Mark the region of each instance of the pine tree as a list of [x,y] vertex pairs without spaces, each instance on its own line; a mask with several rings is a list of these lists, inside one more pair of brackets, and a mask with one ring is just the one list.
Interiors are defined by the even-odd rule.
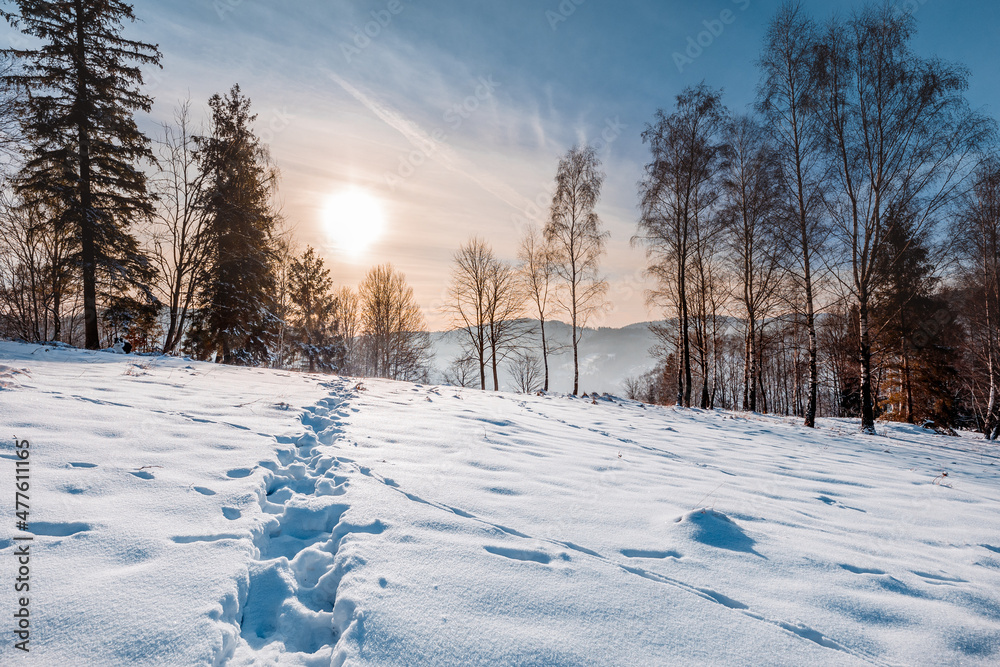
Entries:
[[[878,323],[875,349],[883,363],[888,389],[885,409],[891,418],[913,423],[927,418],[947,424],[953,421],[956,395],[958,356],[954,346],[960,337],[961,328],[955,324],[956,318],[947,301],[936,294],[935,266],[925,233],[919,233],[914,214],[891,213],[885,240],[876,259],[877,288],[873,319]],[[876,414],[883,412],[879,405],[876,397]]]
[[309,373],[319,370],[330,372],[340,370],[344,363],[345,348],[335,317],[337,306],[336,300],[332,293],[332,282],[329,269],[324,267],[324,260],[318,256],[312,247],[308,247],[305,253],[292,261],[290,273],[290,299],[293,306],[292,329],[295,350],[307,361]]
[[153,213],[145,175],[137,166],[141,161],[153,161],[149,139],[136,127],[134,112],[151,110],[152,98],[141,93],[142,65],[159,65],[160,54],[156,46],[123,38],[124,23],[136,20],[131,5],[117,0],[76,0],[56,2],[17,0],[18,13],[0,11],[15,28],[41,42],[33,49],[4,49],[1,53],[18,61],[21,66],[1,78],[19,92],[15,105],[30,150],[16,187],[26,201],[58,202],[57,214],[48,223],[57,231],[68,228],[79,240],[79,252],[75,259],[82,273],[86,347],[93,350],[100,345],[97,302],[101,273],[114,294],[123,289],[140,288],[148,302],[152,299],[147,286],[153,275],[149,263],[129,229],[132,223]]
[[199,356],[227,364],[251,365],[266,363],[277,323],[272,306],[275,279],[272,237],[276,217],[270,206],[271,190],[278,176],[270,166],[266,149],[250,127],[256,117],[250,111],[250,102],[236,84],[226,96],[215,95],[208,101],[212,114],[210,136],[198,138],[198,159],[208,181],[206,198],[207,220],[206,240],[210,245],[210,256],[201,294],[202,305],[189,333],[189,346]]

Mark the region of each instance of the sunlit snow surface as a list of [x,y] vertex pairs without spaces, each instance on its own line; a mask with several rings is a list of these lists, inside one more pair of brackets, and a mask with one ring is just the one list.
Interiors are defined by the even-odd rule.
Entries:
[[609,399],[481,394],[477,391],[224,367],[175,359],[135,357],[0,342],[0,579],[0,617],[13,613],[13,436],[31,441],[32,653],[15,655],[9,629],[0,648],[0,662],[46,665],[376,665],[941,664],[994,665],[1000,659],[1000,451],[977,439],[936,436],[913,426],[880,426],[881,437],[860,436],[851,422],[824,420],[815,433],[783,419],[647,406]]

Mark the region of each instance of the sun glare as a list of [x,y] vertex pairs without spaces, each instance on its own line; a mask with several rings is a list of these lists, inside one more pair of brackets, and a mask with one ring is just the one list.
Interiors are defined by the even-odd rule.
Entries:
[[323,224],[328,237],[338,251],[355,258],[362,254],[381,237],[385,229],[385,218],[381,203],[369,193],[359,189],[351,189],[329,196],[323,211]]

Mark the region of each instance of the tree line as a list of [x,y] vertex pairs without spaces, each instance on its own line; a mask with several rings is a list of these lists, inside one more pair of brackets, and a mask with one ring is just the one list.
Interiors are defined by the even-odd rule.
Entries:
[[[560,350],[546,335],[546,320],[558,314],[566,318],[571,326],[570,348],[573,355],[573,395],[579,394],[579,346],[588,320],[606,306],[607,282],[599,271],[608,236],[596,211],[605,177],[595,150],[587,145],[570,149],[559,161],[549,218],[541,230],[528,226],[519,245],[518,260],[515,265],[498,258],[486,240],[473,238],[456,251],[446,310],[456,330],[462,332],[463,355],[453,362],[445,379],[454,384],[487,389],[489,374],[494,392],[499,389],[499,367],[505,360],[517,390],[527,393],[550,390],[549,355]],[[528,340],[537,333],[540,346]]]
[[136,127],[135,113],[151,111],[152,98],[142,92],[142,68],[159,67],[159,48],[124,37],[124,26],[136,20],[131,6],[117,0],[18,3],[2,16],[39,46],[3,50],[2,93],[4,177],[0,195],[0,336],[28,341],[60,341],[94,350],[127,337],[137,351],[190,354],[194,358],[230,364],[276,366],[417,380],[427,378],[430,349],[423,318],[404,276],[388,264],[373,268],[356,289],[334,289],[328,270],[313,248],[297,253],[276,203],[279,172],[255,131],[251,103],[238,86],[210,98],[208,127],[194,128],[190,119],[190,103],[183,104],[158,138],[150,139]]
[[[641,137],[650,154],[637,187],[638,222],[632,242],[648,257],[649,304],[664,316],[654,327],[656,369],[626,382],[626,394],[646,402],[796,415],[813,427],[818,416],[859,416],[863,430],[874,432],[876,418],[975,427],[995,439],[1000,433],[1000,160],[995,147],[995,122],[966,101],[967,69],[914,51],[915,19],[889,4],[867,4],[848,16],[818,22],[797,2],[786,2],[770,21],[761,51],[756,101],[747,109],[734,112],[707,82],[686,88],[647,124]],[[255,114],[239,86],[210,98],[207,127],[194,127],[187,102],[154,139],[139,131],[134,115],[150,111],[152,100],[143,90],[142,68],[159,67],[158,47],[123,37],[133,9],[122,1],[23,2],[2,16],[38,46],[1,50],[0,149],[4,175],[0,204],[0,335],[30,341],[55,340],[94,349],[127,337],[136,348],[231,363],[416,380],[429,379],[430,343],[423,316],[403,275],[390,265],[374,267],[356,289],[334,286],[329,270],[313,248],[297,249],[276,201],[279,171],[253,128]],[[522,392],[549,390],[551,354],[573,352],[573,394],[579,393],[580,344],[587,325],[608,305],[608,285],[599,267],[609,238],[597,211],[606,174],[593,146],[569,149],[555,168],[555,190],[544,224],[524,230],[514,262],[498,257],[486,238],[470,238],[454,254],[445,310],[463,345],[444,378],[452,384],[498,390],[504,370]],[[545,327],[554,318],[565,320],[573,331],[566,349],[555,346]]]
[[998,178],[994,120],[971,108],[965,96],[969,73],[964,67],[914,52],[915,19],[887,3],[866,5],[849,16],[818,22],[797,2],[786,2],[771,20],[758,63],[760,76],[755,104],[743,114],[727,110],[721,92],[704,83],[683,90],[672,109],[660,110],[642,134],[651,156],[639,188],[641,213],[635,242],[646,250],[656,287],[650,299],[668,313],[668,322],[657,327],[659,367],[647,376],[630,380],[629,393],[652,401],[705,408],[722,407],[796,415],[813,427],[817,414],[860,417],[863,431],[874,432],[876,418],[976,427],[995,438],[998,434],[997,361],[997,264],[995,188]]
[[[760,76],[755,103],[741,113],[726,108],[722,92],[704,82],[681,91],[671,108],[659,110],[641,135],[650,157],[638,187],[639,218],[633,243],[648,254],[649,305],[665,315],[654,327],[656,368],[642,377],[629,378],[624,389],[629,397],[660,404],[768,412],[798,416],[811,428],[819,415],[860,418],[863,431],[874,432],[876,418],[978,429],[995,439],[1000,433],[998,357],[1000,157],[995,152],[995,121],[970,106],[965,96],[969,74],[963,66],[920,55],[913,50],[914,16],[886,3],[865,5],[849,16],[818,22],[797,2],[786,2],[770,21],[758,64]],[[451,367],[449,379],[458,384],[498,388],[498,364],[505,360],[519,390],[548,389],[548,356],[552,351],[544,329],[546,318],[557,313],[573,325],[574,393],[579,391],[579,334],[589,317],[604,307],[607,285],[598,272],[606,236],[595,210],[604,176],[592,148],[573,148],[559,163],[556,192],[543,230],[527,230],[515,265],[497,259],[486,241],[474,237],[455,254],[449,306],[453,325],[464,334],[464,353]]]

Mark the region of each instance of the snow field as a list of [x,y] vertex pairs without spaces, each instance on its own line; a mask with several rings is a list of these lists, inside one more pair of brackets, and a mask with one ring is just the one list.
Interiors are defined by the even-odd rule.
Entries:
[[[939,437],[912,426],[887,426],[884,438],[857,435],[851,423],[825,419],[816,432],[778,418],[647,406],[616,399],[521,396],[369,380],[352,380],[0,343],[0,430],[32,441],[33,625],[31,664],[267,665],[888,664],[994,665],[1000,657],[1000,525],[997,450],[975,439]],[[0,560],[12,549],[12,468],[0,476]],[[11,649],[0,645],[0,663]]]
[[32,442],[31,495],[32,565],[31,580],[32,641],[29,655],[15,654],[6,638],[0,648],[0,664],[71,665],[180,665],[221,664],[240,638],[237,622],[248,569],[266,525],[258,500],[264,471],[257,463],[275,459],[274,433],[297,428],[299,412],[287,405],[315,403],[327,392],[312,378],[244,369],[229,369],[171,359],[129,357],[0,342],[0,365],[17,370],[7,375],[15,384],[0,391],[0,509],[0,612],[6,617],[13,603],[8,577],[12,577],[14,520],[12,444],[14,436]]

